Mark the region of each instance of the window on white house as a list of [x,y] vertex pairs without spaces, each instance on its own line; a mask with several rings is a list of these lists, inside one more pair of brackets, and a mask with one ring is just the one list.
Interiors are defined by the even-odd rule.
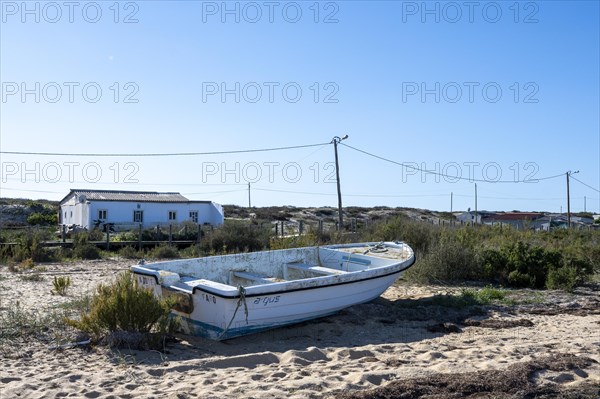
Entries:
[[143,221],[143,211],[139,210],[134,210],[133,215],[133,219],[134,223],[142,223]]
[[176,220],[176,211],[169,211],[168,213],[168,217],[170,221]]
[[70,218],[74,217],[73,216],[73,212],[71,210],[70,212]]
[[198,211],[190,211],[189,213],[189,217],[192,222],[197,223],[198,223]]
[[102,220],[106,220],[107,218],[107,210],[98,210],[98,219]]
[[65,221],[67,217],[67,212],[65,210],[64,215]]

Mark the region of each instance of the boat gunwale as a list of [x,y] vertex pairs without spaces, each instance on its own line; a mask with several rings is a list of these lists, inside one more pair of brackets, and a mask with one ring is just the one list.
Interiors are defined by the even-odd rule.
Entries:
[[[382,266],[370,269],[348,272],[342,275],[335,275],[312,277],[306,279],[255,285],[246,287],[245,297],[258,297],[266,295],[271,295],[288,293],[336,286],[357,283],[401,273],[413,266],[416,261],[416,253],[406,243],[400,243],[407,246],[412,251],[412,256],[405,260],[389,265]],[[275,287],[288,285],[294,281],[331,281],[330,283],[270,291],[269,290],[258,292],[248,292],[248,290],[254,291],[254,289],[261,288]],[[238,299],[241,295],[238,288],[229,295],[222,292],[211,290],[205,287],[199,287],[196,285],[190,287],[194,296],[198,291],[213,295],[226,299]],[[158,286],[162,286],[159,281],[160,269],[156,270],[147,268],[141,265],[135,265],[130,268],[132,273],[150,277],[154,277],[155,281]],[[338,245],[324,246],[321,248],[335,249],[352,247],[352,244],[336,244]],[[389,268],[395,269],[390,272],[382,274],[375,274]],[[369,271],[368,276],[359,277]],[[148,270],[148,273],[138,269],[140,268]],[[375,244],[373,243],[359,243],[362,244]],[[339,281],[342,276],[344,281]],[[396,268],[405,265],[397,270]],[[155,270],[151,273],[149,270]],[[164,263],[158,262],[154,264]],[[403,264],[410,262],[406,265]]]

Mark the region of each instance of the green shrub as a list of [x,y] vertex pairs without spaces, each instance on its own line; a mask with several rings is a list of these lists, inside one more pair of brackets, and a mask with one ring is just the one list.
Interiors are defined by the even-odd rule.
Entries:
[[35,262],[41,262],[51,260],[50,254],[42,245],[43,241],[47,238],[43,231],[33,230],[29,230],[16,239],[17,244],[12,257],[14,261],[20,262],[28,258]]
[[164,244],[162,244],[152,249],[149,253],[149,257],[157,259],[173,259],[180,258],[179,251],[175,247]]
[[571,292],[579,282],[579,274],[577,268],[572,266],[566,266],[559,268],[551,269],[548,274],[546,285],[547,289],[559,289]]
[[479,255],[481,264],[482,264],[484,275],[486,279],[503,282],[507,282],[510,271],[509,268],[508,260],[504,253],[495,249],[483,249]]
[[262,250],[269,247],[270,234],[269,229],[262,227],[258,225],[241,222],[228,222],[223,225],[223,226],[204,236],[201,243],[201,248],[204,252],[208,253],[212,251],[221,252],[234,251],[232,252],[253,251]]
[[529,287],[531,279],[529,275],[524,273],[522,273],[517,270],[514,270],[509,273],[508,278],[507,280],[509,285],[513,287]]
[[29,274],[24,274],[20,276],[20,279],[24,281],[39,282],[44,280],[44,277],[42,276],[38,273],[33,273]]
[[504,243],[499,250],[491,249],[486,249],[481,252],[480,257],[486,277],[498,280],[502,283],[506,283],[511,286],[520,287],[545,288],[548,271],[553,268],[557,268],[561,266],[563,262],[563,257],[561,253],[555,250],[549,250],[542,247],[519,240],[515,242]]
[[138,233],[133,231],[129,231],[125,232],[122,232],[118,233],[112,237],[112,240],[116,242],[131,241],[137,241],[139,237],[138,238]]
[[53,284],[54,290],[51,291],[52,294],[55,295],[65,296],[66,294],[67,289],[71,286],[71,281],[70,277],[66,276],[61,276],[59,277],[55,276],[53,280]]
[[440,239],[430,244],[427,252],[417,254],[418,264],[407,271],[406,278],[413,281],[423,282],[440,281],[453,281],[476,280],[480,279],[482,274],[473,249],[463,244],[459,238],[445,232]]
[[78,232],[73,234],[72,240],[73,246],[74,248],[78,246],[85,245],[89,243],[89,236],[87,232],[83,231],[84,232]]
[[33,269],[31,268],[35,267],[35,262],[30,258],[26,258],[28,259],[23,260],[19,266],[20,269],[22,270]]
[[73,256],[80,259],[90,259],[88,260],[97,259],[101,259],[101,253],[99,249],[95,245],[91,244],[86,244],[78,246],[73,249]]
[[180,251],[181,256],[185,258],[196,258],[201,257],[206,255],[202,250],[200,246],[198,245],[192,245]]
[[129,259],[138,259],[142,257],[137,250],[130,246],[125,246],[127,247],[124,247],[119,250],[119,254],[122,258]]
[[[586,248],[586,253],[584,254],[588,259],[590,265],[591,265],[592,269],[592,273],[600,273],[600,241],[596,246],[592,246],[588,248]],[[600,220],[600,218],[596,220]]]
[[74,257],[81,259],[101,259],[101,252],[95,245],[90,243],[89,240],[90,234],[86,232],[81,232],[73,235],[73,249],[72,253]]
[[313,232],[299,236],[285,237],[275,237],[270,240],[270,249],[274,250],[305,247],[315,246],[319,245],[320,241],[319,237]]
[[495,288],[489,285],[478,291],[476,296],[478,300],[481,304],[489,304],[495,301],[499,301],[504,300],[507,294],[505,290]]
[[34,225],[53,226],[58,223],[58,217],[56,213],[49,213],[51,214],[35,212],[30,214],[27,218],[27,223],[30,225]]
[[411,246],[415,251],[422,252],[426,252],[431,244],[436,240],[441,230],[425,223],[411,220],[405,217],[396,217],[383,223],[378,223],[374,231],[369,238],[373,241],[393,241],[400,240],[405,242]]
[[87,241],[101,241],[105,240],[106,236],[106,234],[99,229],[94,229],[88,232],[79,233],[82,238],[84,234],[87,238]]
[[478,290],[470,288],[462,288],[459,297],[463,302],[469,305],[487,305],[491,304],[495,301],[501,301],[505,299],[507,294],[504,290],[494,288],[490,285]]
[[82,314],[80,321],[70,320],[69,323],[75,327],[92,334],[98,339],[104,337],[106,341],[117,346],[125,344],[135,348],[157,348],[161,346],[167,333],[173,332],[177,324],[169,318],[171,307],[175,304],[170,300],[157,299],[151,291],[139,286],[137,281],[131,273],[125,272],[119,275],[114,283],[110,285],[100,285],[91,301],[89,312]]
[[71,248],[65,247],[61,247],[56,250],[55,255],[56,258],[62,260],[69,259],[73,258],[73,249]]
[[585,259],[569,256],[564,259],[563,265],[560,267],[554,267],[549,270],[546,283],[546,287],[549,289],[560,289],[571,292],[577,286],[585,282],[594,272],[592,264]]
[[6,345],[10,350],[15,351],[14,338],[22,338],[35,337],[39,339],[45,334],[52,335],[46,337],[50,339],[56,339],[57,335],[66,330],[65,319],[65,311],[53,311],[50,312],[29,310],[25,308],[17,301],[16,303],[6,303],[6,307],[0,314],[0,351]]

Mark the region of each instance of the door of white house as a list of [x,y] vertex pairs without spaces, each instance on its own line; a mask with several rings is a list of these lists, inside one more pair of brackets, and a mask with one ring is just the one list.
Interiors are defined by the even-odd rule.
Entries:
[[134,223],[143,223],[143,211],[141,210],[134,210],[133,215],[133,219]]

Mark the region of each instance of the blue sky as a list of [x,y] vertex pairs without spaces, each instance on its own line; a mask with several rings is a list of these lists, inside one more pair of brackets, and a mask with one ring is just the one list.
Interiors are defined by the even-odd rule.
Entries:
[[[0,76],[2,84],[0,122],[2,151],[77,153],[168,153],[230,151],[329,143],[334,136],[350,135],[344,144],[393,161],[461,178],[427,174],[339,146],[340,170],[344,205],[386,205],[448,210],[453,192],[453,211],[474,208],[474,176],[478,181],[478,209],[566,211],[566,170],[580,170],[574,177],[592,187],[571,181],[572,211],[600,211],[600,31],[600,10],[598,1],[448,2],[375,1],[301,2],[204,2],[198,1],[72,2],[1,2]],[[209,199],[226,204],[248,205],[247,182],[251,182],[252,205],[336,206],[337,202],[332,145],[280,151],[176,157],[113,157],[51,156],[2,154],[1,196],[60,199],[72,188],[178,191],[194,199]],[[524,183],[517,182],[563,174],[557,178]]]

